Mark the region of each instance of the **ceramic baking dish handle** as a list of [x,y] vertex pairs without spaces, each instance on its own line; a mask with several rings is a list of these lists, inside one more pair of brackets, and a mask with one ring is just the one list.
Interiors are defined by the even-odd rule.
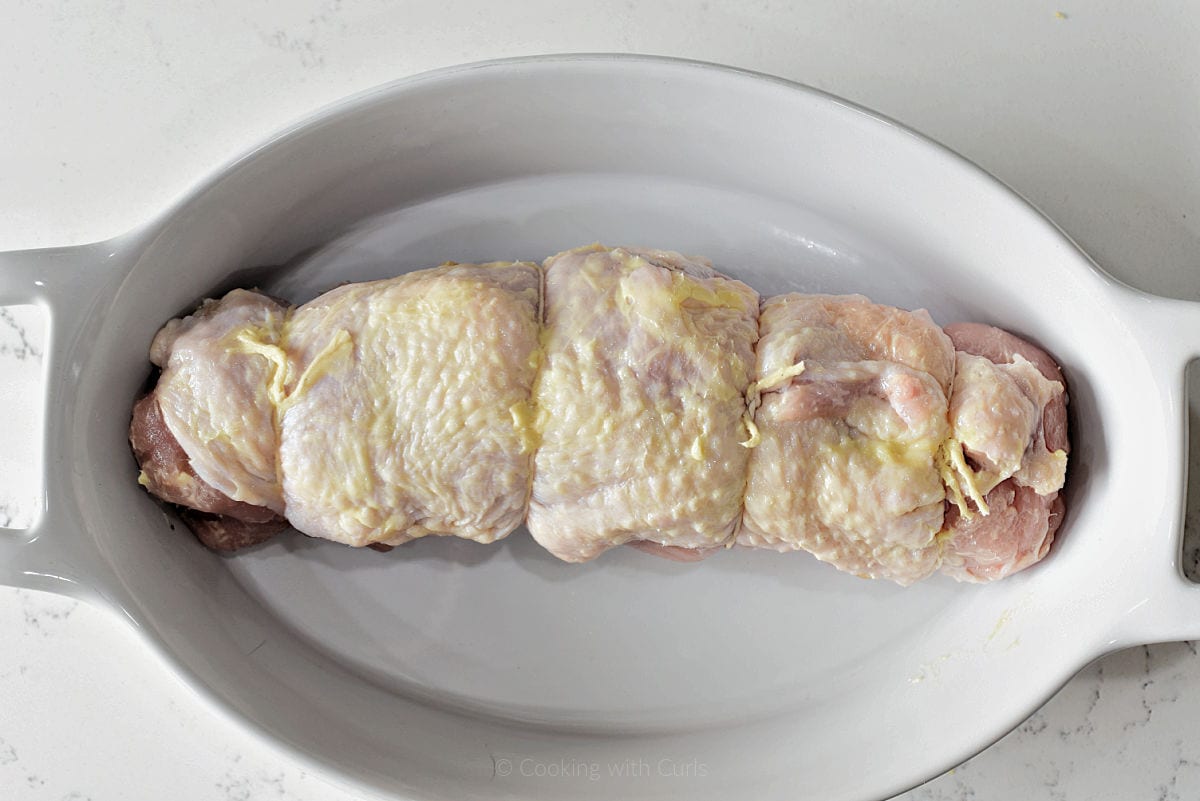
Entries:
[[[1131,582],[1144,588],[1143,597],[1131,611],[1126,628],[1117,635],[1116,645],[1200,639],[1200,583],[1191,582],[1184,574],[1183,532],[1187,501],[1189,451],[1187,379],[1187,365],[1200,357],[1200,302],[1161,298],[1129,289],[1124,294],[1130,322],[1156,374],[1163,419],[1167,429],[1169,474],[1179,483],[1164,488],[1162,515],[1157,527],[1166,536],[1156,536],[1147,540],[1154,545],[1145,552],[1145,565],[1136,557],[1124,568]],[[1178,505],[1167,502],[1179,498]]]
[[[0,253],[0,305],[31,304],[41,307],[45,316],[46,343],[42,366],[42,429],[39,433],[39,450],[43,454],[41,472],[42,500],[32,525],[26,529],[0,529],[0,584],[55,592],[85,598],[107,593],[112,584],[109,568],[89,536],[66,486],[49,480],[49,475],[63,475],[63,444],[71,434],[67,409],[74,394],[75,380],[93,334],[122,275],[127,253],[119,239],[89,245]],[[0,405],[0,420],[9,412]]]

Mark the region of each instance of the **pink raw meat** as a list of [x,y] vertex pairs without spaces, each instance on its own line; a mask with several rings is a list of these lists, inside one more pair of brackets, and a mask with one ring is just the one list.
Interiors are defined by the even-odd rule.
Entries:
[[[1064,503],[1057,490],[1044,495],[1009,478],[990,490],[985,499],[991,513],[967,518],[951,503],[946,515],[942,572],[962,581],[985,582],[1002,578],[1038,562],[1047,554],[1063,517]],[[1046,352],[1006,331],[979,323],[957,323],[944,327],[957,351],[983,357],[996,364],[1012,363],[1016,354],[1035,365],[1047,380],[1065,383],[1060,368]],[[1050,400],[1042,411],[1042,445],[1035,440],[1029,447],[1043,447],[1048,451],[1069,451],[1066,408],[1067,396],[1065,391]]]

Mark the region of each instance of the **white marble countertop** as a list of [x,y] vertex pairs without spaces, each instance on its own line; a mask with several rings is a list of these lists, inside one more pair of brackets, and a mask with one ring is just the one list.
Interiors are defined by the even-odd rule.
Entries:
[[[115,235],[141,222],[214,167],[294,118],[345,94],[435,66],[498,56],[557,51],[639,51],[719,61],[791,77],[878,109],[942,141],[983,165],[1045,210],[1106,269],[1128,283],[1161,294],[1200,300],[1200,6],[1183,2],[941,3],[814,2],[803,4],[735,0],[565,3],[560,0],[403,2],[189,0],[170,4],[139,0],[24,1],[0,7],[0,250],[80,243]],[[353,796],[296,767],[202,705],[114,615],[57,597],[0,587],[0,798],[42,800],[193,799],[345,801]],[[1086,668],[1020,728],[974,759],[902,799],[1194,798],[1200,795],[1200,661],[1194,644],[1166,644],[1116,653]],[[27,520],[38,491],[30,470],[42,335],[28,311],[0,309],[0,525]],[[1189,518],[1200,522],[1200,481],[1193,477]],[[1200,381],[1193,380],[1192,420],[1200,420]],[[1193,423],[1192,465],[1200,449]]]

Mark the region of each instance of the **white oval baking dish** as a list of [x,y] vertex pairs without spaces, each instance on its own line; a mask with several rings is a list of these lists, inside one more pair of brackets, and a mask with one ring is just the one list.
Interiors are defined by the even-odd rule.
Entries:
[[[115,240],[82,247],[0,254],[0,302],[37,302],[49,312],[44,509],[31,530],[0,535],[0,582],[83,597],[121,613],[205,699],[317,770],[381,797],[456,799],[690,798],[869,799],[900,791],[965,759],[1012,728],[1090,659],[1129,644],[1200,637],[1200,593],[1179,571],[1186,454],[1184,367],[1200,350],[1200,305],[1145,295],[1111,280],[1035,209],[973,165],[902,126],[836,98],[781,80],[707,64],[629,56],[556,56],[470,65],[417,76],[333,105],[222,169],[159,218]],[[540,258],[594,239],[701,253],[766,294],[787,290],[861,292],[880,302],[928,307],[940,322],[966,318],[1002,325],[1041,344],[1061,361],[1070,382],[1073,443],[1066,523],[1048,560],[991,587],[936,580],[907,590],[845,576],[803,555],[727,552],[699,565],[678,565],[622,549],[587,565],[558,564],[519,531],[497,546],[422,541],[384,556],[288,536],[251,553],[222,558],[204,550],[140,489],[125,437],[132,400],[147,377],[147,345],[161,323],[218,289],[255,284],[299,302],[342,280],[381,277],[451,259]]]

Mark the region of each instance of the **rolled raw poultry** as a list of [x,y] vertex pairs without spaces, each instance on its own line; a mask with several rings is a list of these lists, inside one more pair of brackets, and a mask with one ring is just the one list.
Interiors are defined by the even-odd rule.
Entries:
[[751,288],[712,269],[705,260],[671,252],[594,245],[558,254],[544,263],[449,264],[383,281],[344,285],[293,311],[260,294],[238,290],[167,326],[155,341],[153,361],[164,369],[157,386],[136,405],[130,437],[148,490],[183,509],[185,521],[209,547],[232,549],[260,541],[288,522],[301,532],[359,546],[385,547],[434,533],[494,542],[526,520],[535,539],[561,559],[580,562],[622,543],[684,561],[733,545],[805,551],[854,574],[911,583],[940,568],[958,580],[987,581],[1022,569],[1044,557],[1060,520],[1067,445],[1064,384],[1051,357],[1005,331],[972,324],[937,328],[927,314],[881,306],[859,296],[784,295],[761,302]]

